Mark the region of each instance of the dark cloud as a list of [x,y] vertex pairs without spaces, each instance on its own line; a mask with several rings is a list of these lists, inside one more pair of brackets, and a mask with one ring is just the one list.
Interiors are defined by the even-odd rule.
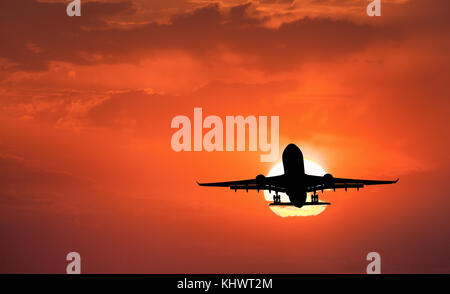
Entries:
[[88,2],[83,4],[81,17],[67,17],[66,12],[66,3],[48,3],[29,0],[10,1],[2,0],[0,8],[4,13],[0,21],[0,38],[2,45],[0,51],[0,55],[16,65],[18,69],[33,70],[41,70],[46,69],[50,61],[64,61],[82,64],[92,63],[92,57],[89,53],[91,46],[97,46],[89,40],[91,36],[90,29],[94,28],[102,30],[107,24],[107,19],[118,14],[129,13],[133,11],[131,2],[117,2],[113,3],[95,2]]
[[146,129],[150,131],[159,125],[166,116],[170,108],[171,104],[175,103],[174,97],[166,95],[154,94],[149,94],[144,91],[127,91],[127,92],[111,95],[111,97],[100,104],[92,108],[89,112],[87,118],[90,124],[98,126],[109,127],[129,128],[136,129]]
[[185,51],[205,62],[213,61],[217,58],[219,49],[229,50],[242,56],[244,65],[269,70],[277,70],[293,68],[306,61],[339,58],[358,51],[373,42],[385,42],[398,39],[401,33],[391,28],[377,28],[367,25],[356,24],[349,21],[318,18],[314,19],[306,18],[282,24],[279,28],[270,28],[264,25],[264,19],[253,13],[248,13],[250,4],[240,5],[224,11],[217,5],[212,5],[174,16],[169,24],[150,23],[141,25],[119,25],[107,22],[116,16],[133,13],[133,4],[129,2],[110,3],[98,2],[89,2],[83,5],[81,17],[68,17],[65,13],[65,3],[43,3],[30,0],[17,1],[2,1],[2,9],[5,13],[1,21],[0,39],[3,45],[0,50],[0,57],[14,64],[18,69],[35,70],[45,70],[51,61],[63,61],[75,64],[97,64],[126,62],[131,63],[150,57],[158,51],[171,49]]
[[[170,125],[172,118],[178,115],[185,115],[192,117],[194,107],[203,107],[204,117],[211,114],[220,115],[254,115],[258,110],[265,109],[268,103],[272,98],[291,91],[295,88],[295,83],[291,81],[274,82],[257,84],[233,83],[227,83],[219,81],[214,81],[194,91],[183,95],[154,94],[143,91],[128,91],[121,93],[113,94],[107,99],[91,108],[87,114],[86,119],[87,125],[96,126],[127,129],[153,136],[162,134],[167,135],[171,133]],[[263,115],[277,115],[269,112]]]
[[51,208],[58,203],[70,206],[85,195],[92,188],[88,188],[91,184],[72,175],[62,172],[49,171],[29,165],[24,159],[10,156],[0,156],[0,209],[13,206],[17,208]]

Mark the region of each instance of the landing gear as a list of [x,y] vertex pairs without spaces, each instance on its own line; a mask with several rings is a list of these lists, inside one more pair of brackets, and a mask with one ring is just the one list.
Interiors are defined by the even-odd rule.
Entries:
[[317,203],[319,202],[319,198],[317,194],[318,193],[315,193],[311,195],[311,202],[313,203]]
[[278,193],[277,191],[276,193],[273,197],[273,200],[275,204],[277,204],[281,203],[281,197]]

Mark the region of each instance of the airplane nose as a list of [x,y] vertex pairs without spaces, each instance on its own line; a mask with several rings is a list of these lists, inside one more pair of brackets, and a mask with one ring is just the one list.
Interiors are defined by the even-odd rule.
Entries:
[[302,154],[300,148],[296,145],[292,143],[288,144],[285,148],[283,153],[289,153],[298,154]]
[[286,148],[287,149],[298,149],[298,146],[292,143],[291,143],[287,145]]

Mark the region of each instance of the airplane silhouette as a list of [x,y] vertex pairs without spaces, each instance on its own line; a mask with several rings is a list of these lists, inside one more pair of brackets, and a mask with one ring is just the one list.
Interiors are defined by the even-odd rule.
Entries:
[[[390,184],[397,183],[398,179],[394,181],[365,180],[357,179],[334,178],[330,173],[321,176],[305,175],[303,156],[301,150],[294,144],[290,144],[284,149],[282,157],[284,171],[283,175],[267,177],[261,174],[254,179],[224,182],[202,183],[196,182],[199,186],[222,187],[228,187],[236,192],[238,190],[256,190],[258,191],[263,190],[274,191],[275,193],[272,205],[301,207],[305,205],[331,205],[327,202],[320,202],[316,191],[327,189],[346,189],[355,188],[358,190],[366,185],[371,185]],[[278,194],[279,192],[287,194],[291,202],[281,202],[281,198]],[[307,192],[313,192],[310,202],[306,202]]]

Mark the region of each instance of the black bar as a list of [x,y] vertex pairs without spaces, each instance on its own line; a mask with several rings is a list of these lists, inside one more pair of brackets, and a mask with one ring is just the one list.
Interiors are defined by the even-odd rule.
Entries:
[[83,291],[87,289],[96,289],[104,291],[117,290],[129,293],[131,289],[144,293],[150,293],[154,290],[163,291],[174,291],[178,292],[193,291],[200,293],[243,291],[290,291],[294,290],[299,293],[306,289],[310,290],[315,289],[322,291],[349,291],[363,293],[369,291],[385,291],[393,287],[407,291],[417,289],[417,287],[431,286],[435,289],[445,289],[449,279],[449,275],[332,275],[297,275],[279,274],[261,275],[251,274],[221,275],[203,274],[181,275],[160,274],[154,275],[83,275],[0,275],[0,282],[3,287],[10,286],[17,290],[23,287],[35,289],[52,290],[59,292],[64,289]]

